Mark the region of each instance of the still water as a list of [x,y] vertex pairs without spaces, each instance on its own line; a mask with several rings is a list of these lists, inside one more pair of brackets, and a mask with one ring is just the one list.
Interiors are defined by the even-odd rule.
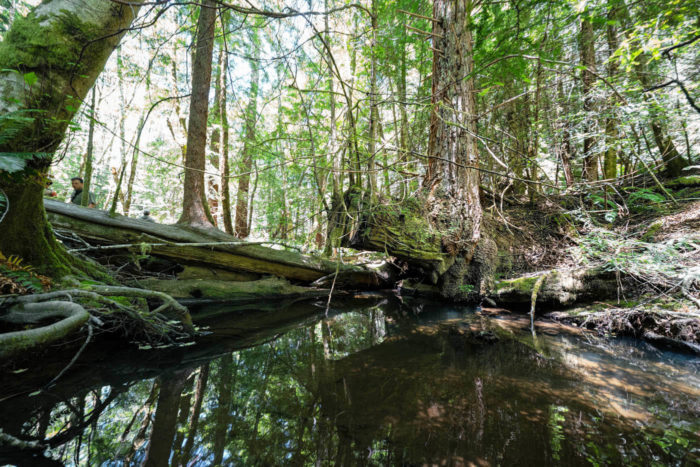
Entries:
[[599,337],[542,321],[532,336],[527,318],[505,313],[496,315],[477,309],[390,297],[374,296],[334,303],[326,316],[326,303],[305,302],[261,304],[245,306],[212,305],[195,308],[196,318],[210,333],[191,346],[159,349],[91,346],[69,372],[47,391],[36,391],[61,370],[70,356],[51,355],[27,369],[17,368],[3,374],[0,390],[0,429],[20,440],[38,442],[42,446],[0,449],[0,465],[230,465],[476,465],[697,465],[700,461],[700,359],[659,350],[644,343]]

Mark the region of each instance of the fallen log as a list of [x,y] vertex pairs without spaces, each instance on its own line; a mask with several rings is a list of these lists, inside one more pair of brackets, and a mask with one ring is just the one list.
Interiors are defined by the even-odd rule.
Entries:
[[325,296],[329,295],[329,289],[305,287],[293,285],[284,279],[276,278],[268,278],[255,281],[236,282],[221,280],[199,279],[162,280],[153,278],[137,281],[137,285],[144,288],[165,293],[177,299],[206,298],[216,300],[225,300],[229,303],[245,303],[268,299],[309,298]]
[[615,298],[631,291],[633,286],[632,280],[628,277],[616,275],[614,271],[607,271],[601,268],[578,268],[545,271],[526,275],[516,278],[497,281],[487,297],[495,302],[498,306],[513,309],[529,309],[533,306],[531,302],[534,288],[537,281],[542,281],[536,297],[536,304],[537,310],[566,308],[577,304]]
[[249,242],[243,242],[216,229],[201,229],[178,225],[165,225],[117,215],[112,217],[106,212],[45,199],[45,207],[48,218],[53,227],[70,230],[83,238],[101,243],[123,245],[125,249],[139,250],[143,244],[148,254],[168,259],[184,265],[211,267],[225,271],[251,273],[261,276],[271,275],[306,284],[335,273],[340,283],[362,288],[380,288],[390,285],[391,277],[386,267],[373,268],[339,263],[291,251],[281,250]]

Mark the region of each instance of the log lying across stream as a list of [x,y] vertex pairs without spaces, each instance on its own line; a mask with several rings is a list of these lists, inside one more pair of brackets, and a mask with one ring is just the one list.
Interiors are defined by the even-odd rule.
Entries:
[[294,251],[277,249],[252,242],[244,242],[215,229],[207,230],[178,225],[165,225],[119,215],[111,217],[107,212],[46,199],[45,206],[48,218],[54,228],[69,230],[86,240],[110,249],[117,245],[124,245],[124,249],[139,251],[143,244],[149,255],[167,259],[194,270],[214,270],[221,273],[221,277],[230,280],[238,274],[238,280],[254,280],[267,276],[277,276],[298,285],[312,285],[322,287],[330,287],[335,279],[335,287],[349,289],[373,289],[391,286],[391,278],[387,267],[373,267],[343,264],[307,255]]

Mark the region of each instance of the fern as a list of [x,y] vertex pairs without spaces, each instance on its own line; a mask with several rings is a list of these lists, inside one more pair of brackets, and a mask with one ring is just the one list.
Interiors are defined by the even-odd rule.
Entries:
[[[33,123],[35,118],[30,115],[41,111],[29,109],[7,113],[9,114],[0,115],[0,147],[15,140],[27,126]],[[38,152],[2,152],[0,155],[0,172],[16,172],[24,170],[28,161],[35,158],[41,158],[50,157],[50,153]]]
[[665,199],[664,197],[650,189],[646,188],[642,188],[631,193],[629,197],[629,202],[631,203],[637,201],[645,200],[654,203],[662,203]]

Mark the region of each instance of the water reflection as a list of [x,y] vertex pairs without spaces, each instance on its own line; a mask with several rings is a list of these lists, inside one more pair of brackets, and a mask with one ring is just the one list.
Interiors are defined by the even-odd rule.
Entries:
[[211,325],[212,334],[191,348],[144,351],[92,352],[51,391],[27,397],[39,384],[37,375],[12,374],[12,384],[3,384],[0,408],[2,430],[19,440],[37,443],[3,450],[0,461],[26,465],[520,465],[690,464],[699,461],[699,360],[659,351],[643,344],[604,340],[541,322],[533,339],[527,318],[488,315],[465,308],[383,297],[337,303],[326,317],[324,303],[305,303],[272,304],[266,312],[230,308],[228,318],[218,318],[221,305],[199,309],[199,317]]

